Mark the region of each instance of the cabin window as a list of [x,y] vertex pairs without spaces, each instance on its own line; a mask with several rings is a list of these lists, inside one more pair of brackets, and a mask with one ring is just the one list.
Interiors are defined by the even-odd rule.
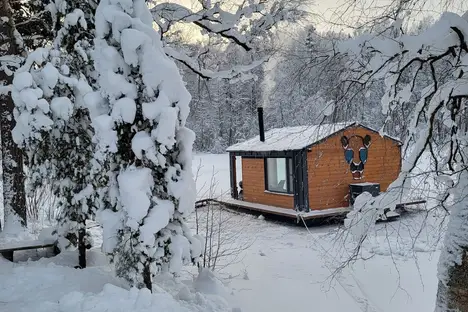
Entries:
[[267,191],[282,193],[293,194],[293,173],[292,158],[266,158],[266,168],[265,172],[266,176],[265,178],[266,186]]

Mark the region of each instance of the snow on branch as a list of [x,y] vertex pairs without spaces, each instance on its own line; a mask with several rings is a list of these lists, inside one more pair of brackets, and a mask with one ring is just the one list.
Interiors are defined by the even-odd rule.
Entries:
[[267,57],[254,61],[248,65],[242,65],[234,66],[228,70],[218,71],[212,71],[208,69],[203,68],[198,62],[181,51],[177,51],[169,46],[164,47],[164,52],[170,57],[182,63],[186,66],[191,70],[200,76],[205,79],[229,79],[233,82],[240,80],[246,80],[254,78],[254,75],[250,73],[253,69],[264,63],[268,59]]
[[173,3],[162,3],[155,6],[151,11],[154,19],[160,28],[162,33],[169,31],[170,27],[176,23],[191,23],[197,26],[207,33],[217,34],[226,39],[237,44],[247,51],[253,50],[252,44],[255,37],[263,35],[282,21],[294,21],[305,13],[299,9],[299,3],[294,1],[284,1],[274,2],[269,11],[265,5],[265,1],[244,1],[233,14],[221,8],[221,2],[216,2],[210,8],[206,2],[203,8],[196,12],[191,10],[184,6]]
[[[439,293],[449,292],[451,277],[460,274],[457,268],[466,268],[460,265],[468,247],[468,227],[466,221],[468,202],[467,192],[468,178],[468,124],[467,120],[468,106],[468,78],[467,74],[468,62],[468,13],[462,16],[448,12],[441,15],[438,21],[417,35],[408,35],[394,30],[376,35],[365,34],[343,43],[341,51],[351,56],[348,64],[355,72],[355,83],[367,85],[373,81],[380,80],[385,83],[385,92],[381,101],[383,113],[391,120],[393,111],[406,109],[409,123],[405,142],[402,148],[403,156],[402,172],[398,178],[386,191],[399,190],[393,186],[404,185],[418,169],[418,164],[427,154],[433,162],[430,169],[425,169],[424,174],[435,176],[440,185],[438,189],[433,190],[436,195],[435,208],[443,208],[450,217],[445,237],[444,247],[439,264]],[[365,214],[361,212],[355,223],[352,218],[348,222],[357,234],[357,252],[367,232],[368,224],[373,224],[373,213]],[[367,198],[366,202],[367,210],[374,212],[371,208],[386,208],[390,205],[376,205],[374,199]],[[357,221],[367,226],[363,229],[356,228]]]
[[[263,41],[280,22],[293,22],[298,20],[306,14],[301,8],[301,1],[255,1],[245,1],[230,12],[223,8],[223,2],[201,1],[201,8],[196,11],[175,3],[159,3],[151,11],[154,20],[159,26],[162,40],[174,25],[181,23],[194,25],[204,34],[208,34],[211,38],[215,37],[220,44],[229,43],[241,47],[244,51],[251,52],[258,50],[258,40]],[[264,57],[253,60],[246,65],[236,66],[227,70],[213,71],[202,67],[199,63],[196,56],[190,56],[180,50],[176,51],[165,43],[165,53],[172,58],[182,63],[194,72],[203,78],[208,79],[220,78],[225,79],[238,79],[242,80],[255,78],[251,71],[269,59]]]
[[[468,63],[466,36],[468,35],[468,20],[454,13],[444,13],[437,22],[419,35],[404,35],[390,36],[386,34],[375,36],[367,34],[346,42],[342,46],[343,51],[354,55],[352,67],[358,68],[356,81],[365,84],[377,79],[385,79],[386,91],[382,100],[382,110],[384,114],[388,114],[392,111],[417,99],[409,129],[408,138],[403,150],[407,152],[411,145],[411,152],[402,169],[405,173],[412,170],[423,153],[431,147],[435,121],[440,116],[445,116],[444,125],[449,128],[454,126],[457,121],[455,115],[459,114],[461,107],[460,99],[468,99],[468,85],[465,74]],[[447,165],[451,169],[455,155],[461,151],[451,145]]]

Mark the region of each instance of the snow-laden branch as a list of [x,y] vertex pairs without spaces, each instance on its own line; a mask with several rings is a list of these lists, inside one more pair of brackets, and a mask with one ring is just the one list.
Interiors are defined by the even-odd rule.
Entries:
[[178,51],[170,47],[166,46],[164,49],[165,53],[170,57],[182,63],[186,66],[191,70],[200,76],[205,79],[228,79],[232,80],[232,82],[240,80],[246,80],[256,78],[251,72],[253,69],[259,66],[269,59],[265,57],[258,60],[254,61],[247,65],[240,65],[234,66],[227,70],[218,71],[214,71],[207,69],[203,68],[198,62],[186,54],[180,51]]
[[291,21],[295,20],[304,14],[299,8],[299,4],[294,1],[279,1],[274,3],[269,10],[264,6],[265,1],[244,1],[233,14],[221,8],[221,2],[214,3],[210,8],[205,1],[203,9],[197,11],[193,11],[182,5],[174,3],[162,3],[155,6],[151,12],[162,33],[167,33],[175,23],[192,23],[207,33],[220,35],[223,38],[235,43],[247,51],[253,50],[253,40],[257,37],[262,36],[280,22],[285,21]]
[[[439,20],[418,35],[409,35],[392,33],[375,36],[367,34],[343,45],[346,52],[355,56],[349,65],[356,69],[356,82],[367,84],[375,79],[384,80],[386,89],[382,101],[383,112],[390,118],[392,112],[409,107],[408,114],[409,124],[406,138],[403,148],[404,152],[402,170],[398,179],[389,188],[390,192],[397,181],[404,183],[416,169],[424,155],[429,155],[434,162],[434,171],[425,173],[437,176],[436,180],[443,183],[440,190],[433,190],[436,194],[436,207],[442,207],[450,216],[438,270],[439,285],[436,311],[466,310],[466,303],[458,299],[458,294],[467,291],[468,287],[465,282],[459,283],[456,278],[464,273],[468,265],[466,254],[468,247],[468,228],[466,224],[468,201],[467,193],[468,185],[468,106],[468,79],[467,75],[468,63],[468,14],[462,16],[452,13],[443,13]],[[380,208],[369,199],[366,204],[370,208]],[[363,216],[367,220],[373,221],[370,217]]]
[[243,80],[255,78],[251,71],[268,60],[268,57],[258,58],[247,64],[235,66],[227,70],[215,71],[209,70],[199,63],[200,54],[194,56],[190,56],[181,51],[169,46],[167,37],[173,26],[180,23],[194,25],[202,34],[206,34],[220,44],[232,44],[239,47],[244,51],[250,52],[259,50],[259,45],[264,46],[265,41],[277,25],[282,22],[295,22],[306,14],[300,7],[305,3],[296,0],[292,1],[281,0],[269,1],[255,0],[253,1],[245,1],[229,12],[224,7],[223,2],[200,1],[201,6],[200,10],[193,10],[179,4],[166,2],[158,4],[151,10],[154,21],[159,27],[166,54],[175,60],[179,61],[199,76],[206,79],[220,78],[225,79],[238,79]]

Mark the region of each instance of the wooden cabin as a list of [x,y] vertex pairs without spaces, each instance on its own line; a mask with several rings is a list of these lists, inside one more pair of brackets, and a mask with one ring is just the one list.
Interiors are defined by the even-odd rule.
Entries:
[[[240,200],[246,203],[251,203],[248,208],[262,210],[262,207],[272,207],[276,211],[284,210],[306,212],[345,208],[349,211],[352,189],[383,191],[398,177],[401,167],[401,141],[387,136],[381,136],[378,131],[356,123],[337,123],[311,126],[279,128],[270,130],[256,137],[229,147],[231,182],[231,195],[236,203]],[[242,177],[236,177],[236,157],[241,157]],[[239,195],[238,182],[242,181],[242,191]]]

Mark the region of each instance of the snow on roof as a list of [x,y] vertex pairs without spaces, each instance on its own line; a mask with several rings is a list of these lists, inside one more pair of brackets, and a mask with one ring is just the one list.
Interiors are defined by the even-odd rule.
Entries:
[[308,126],[303,126],[279,128],[271,129],[265,133],[265,142],[261,142],[259,136],[257,136],[246,141],[231,146],[227,148],[227,152],[252,151],[256,152],[275,151],[300,150],[313,144],[327,137],[348,127],[357,124],[354,122],[346,122],[342,123],[326,124]]

